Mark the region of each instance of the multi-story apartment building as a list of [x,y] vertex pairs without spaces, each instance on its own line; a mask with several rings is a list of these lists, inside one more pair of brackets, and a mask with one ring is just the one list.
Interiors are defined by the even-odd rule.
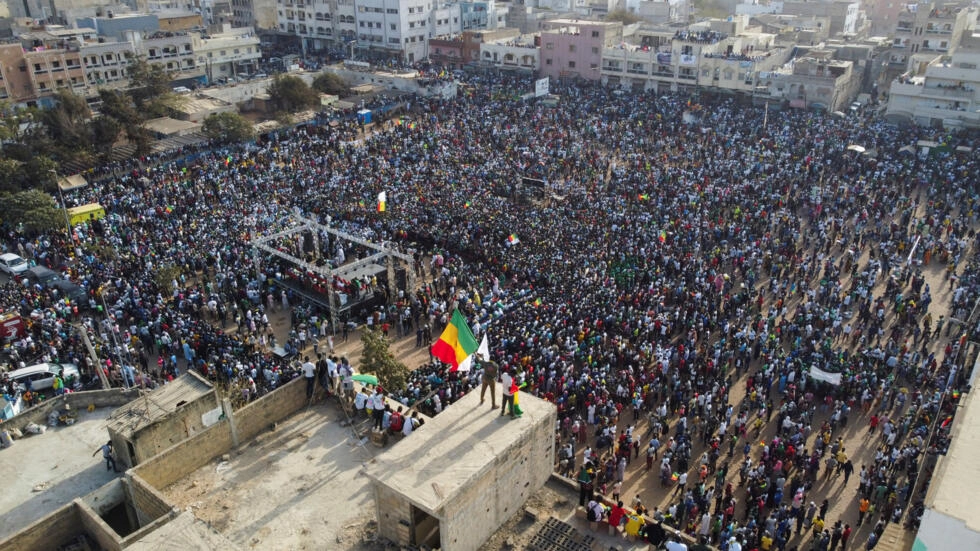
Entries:
[[150,33],[123,31],[125,41],[101,41],[88,29],[68,29],[53,31],[42,31],[23,34],[21,44],[0,45],[0,98],[15,104],[46,105],[57,90],[65,89],[96,102],[99,89],[126,87],[129,81],[127,70],[131,55],[143,56],[149,63],[158,64],[174,75],[174,84],[187,85],[206,82],[208,78],[232,76],[253,71],[261,54],[259,40],[251,29],[227,29],[223,32],[203,36],[198,33],[157,31]]
[[886,84],[905,72],[910,71],[914,74],[920,73],[939,56],[952,53],[959,44],[964,31],[969,25],[970,20],[976,20],[976,11],[953,4],[938,5],[933,3],[907,4],[905,10],[900,13],[893,34],[891,51],[887,55],[887,65],[883,75]]
[[463,16],[464,4],[456,2],[449,3],[426,0],[277,0],[278,30],[283,33],[298,35],[305,52],[329,49],[339,49],[361,58],[374,59],[396,58],[409,63],[419,61],[429,56],[429,39],[458,35],[464,29],[464,21],[471,26],[479,24],[488,25],[493,21],[493,2],[484,1],[466,4],[467,18]]
[[517,70],[534,73],[540,69],[540,36],[523,35],[517,37],[484,42],[480,49],[480,58],[482,65],[503,70]]
[[791,48],[775,45],[775,35],[743,32],[743,26],[748,16],[738,16],[731,22],[714,21],[704,25],[665,36],[663,32],[639,33],[640,44],[608,47],[602,53],[601,79],[608,85],[634,89],[694,93],[701,90],[722,94],[755,94],[762,78],[784,64],[788,58]]
[[127,41],[121,42],[86,43],[78,48],[80,53],[87,83],[90,89],[106,88],[111,89],[124,87],[128,85],[128,77],[126,69],[130,58],[137,53],[132,43]]
[[251,28],[231,28],[226,26],[222,33],[213,33],[209,35],[192,35],[192,47],[193,53],[196,58],[196,67],[204,69],[204,74],[210,83],[219,78],[236,77],[242,74],[254,72],[261,57],[260,39]]
[[830,112],[844,110],[856,95],[861,83],[860,75],[855,72],[853,62],[832,59],[833,52],[826,50],[810,51],[805,57],[792,60],[787,66],[766,75],[768,98],[788,101],[788,105],[793,108],[824,110]]
[[557,19],[542,22],[540,75],[556,78],[570,77],[596,81],[601,78],[600,69],[604,49],[620,45],[623,40],[623,27],[621,22],[593,21],[583,21],[568,19]]
[[947,57],[937,58],[926,67],[922,75],[901,77],[891,84],[886,113],[886,117],[892,120],[916,123],[923,126],[942,126],[948,128],[980,128],[980,50],[964,49]]
[[835,0],[830,2],[787,1],[783,3],[783,14],[795,15],[809,17],[829,17],[831,24],[829,32],[831,36],[843,35],[848,36],[853,36],[858,32],[859,14],[859,3],[851,0]]

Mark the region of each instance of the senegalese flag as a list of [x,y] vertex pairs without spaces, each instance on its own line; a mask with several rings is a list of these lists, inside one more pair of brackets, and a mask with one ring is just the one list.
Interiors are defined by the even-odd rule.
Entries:
[[452,317],[439,339],[432,345],[432,355],[451,366],[451,371],[456,371],[465,359],[478,350],[479,345],[475,337],[462,314],[456,309],[453,313]]
[[542,304],[542,300],[539,298],[538,298],[534,301],[533,305],[536,307],[540,307]]
[[641,194],[638,196],[639,200],[644,201],[649,200],[650,197],[649,194]]
[[659,236],[659,240],[661,243],[665,243],[667,235],[665,231],[666,230],[661,230]]
[[366,204],[363,198],[358,201],[358,205],[360,208],[364,208],[366,205]]
[[387,192],[383,191],[378,194],[377,199],[377,211],[381,213],[386,212],[386,193]]
[[517,234],[510,234],[510,235],[507,239],[507,243],[510,245],[515,245],[519,243],[520,243],[520,241],[516,235]]
[[464,208],[469,209],[472,205],[471,201],[466,201],[464,205]]

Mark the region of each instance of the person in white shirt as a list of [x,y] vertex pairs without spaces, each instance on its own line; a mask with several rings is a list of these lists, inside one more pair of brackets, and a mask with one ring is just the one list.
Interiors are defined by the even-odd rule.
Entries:
[[374,421],[374,428],[380,431],[383,427],[383,423],[385,411],[385,406],[384,391],[378,388],[372,398],[372,406]]
[[356,411],[358,417],[362,416],[365,412],[367,405],[369,399],[362,389],[356,392],[354,400],[354,404]]
[[514,417],[514,403],[513,405],[514,396],[511,388],[513,383],[513,379],[509,369],[504,369],[501,375],[501,379],[503,390],[502,395],[503,393],[502,407],[500,415],[502,416],[509,410],[510,417]]
[[304,357],[304,362],[301,366],[301,369],[306,380],[306,392],[307,400],[311,398],[313,394],[316,374],[316,366],[310,360],[309,356]]

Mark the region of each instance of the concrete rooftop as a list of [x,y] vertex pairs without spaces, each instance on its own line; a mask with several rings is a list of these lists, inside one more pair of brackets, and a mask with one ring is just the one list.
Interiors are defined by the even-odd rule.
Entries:
[[[540,419],[548,416],[555,406],[545,401],[522,393],[519,401],[524,416],[517,419],[499,415],[499,410],[491,410],[489,400],[481,406],[479,392],[470,392],[420,428],[415,433],[387,449],[367,469],[368,476],[409,499],[416,505],[433,515],[453,501],[460,492],[492,467],[498,456],[520,440],[527,437],[527,433],[517,429],[523,424],[535,424]],[[501,386],[497,384],[497,400],[501,400]]]
[[120,475],[106,470],[104,461],[100,452],[92,456],[108,439],[105,423],[111,408],[100,408],[90,413],[84,410],[77,410],[77,422],[72,426],[48,428],[44,434],[29,436],[15,441],[13,446],[0,451],[0,473],[4,473],[3,490],[0,494],[0,542],[37,520],[77,498],[90,493]]

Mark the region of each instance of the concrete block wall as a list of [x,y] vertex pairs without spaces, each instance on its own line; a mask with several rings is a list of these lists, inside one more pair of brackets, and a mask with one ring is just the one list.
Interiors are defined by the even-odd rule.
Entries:
[[145,526],[167,515],[176,515],[174,508],[161,493],[151,486],[138,475],[131,471],[127,474],[127,490],[129,499],[136,511],[140,526]]
[[524,431],[508,450],[498,455],[486,470],[479,477],[454,499],[452,505],[440,513],[443,515],[440,532],[442,548],[465,551],[478,549],[498,528],[519,511],[529,497],[546,483],[552,473],[554,456],[552,431],[556,421],[556,411],[552,407],[551,414],[538,419],[533,426]]
[[117,407],[125,404],[138,397],[138,391],[134,389],[117,389],[89,391],[71,393],[49,399],[15,416],[3,424],[6,429],[11,429],[15,428],[22,431],[30,423],[45,425],[50,412],[56,410],[64,410],[67,403],[74,411],[83,412],[90,405],[94,405],[98,408],[105,407]]
[[379,536],[402,545],[410,545],[412,520],[410,502],[380,484],[374,483],[375,500],[378,523]]
[[83,532],[80,528],[81,521],[77,506],[73,504],[69,504],[36,521],[19,532],[0,542],[0,549],[7,551],[34,551],[46,549],[55,549],[68,543],[75,537]]
[[104,514],[117,505],[125,501],[127,496],[127,491],[125,486],[125,482],[121,479],[115,479],[79,499],[85,503],[98,515]]
[[150,425],[136,432],[132,438],[136,453],[137,462],[148,459],[178,443],[201,432],[205,429],[202,419],[204,413],[220,406],[213,391],[191,402],[186,404]]
[[275,391],[249,404],[234,412],[234,417],[239,436],[241,442],[246,442],[254,438],[259,434],[269,429],[271,425],[281,421],[309,404],[305,394],[306,383],[304,378],[300,377],[285,384]]
[[146,483],[155,488],[162,489],[188,475],[216,457],[230,450],[232,445],[229,420],[222,420],[197,435],[174,446],[134,468],[132,472],[143,479]]
[[86,533],[97,542],[100,547],[105,551],[122,551],[121,538],[97,513],[82,500],[76,498],[75,503],[78,509],[78,517]]

